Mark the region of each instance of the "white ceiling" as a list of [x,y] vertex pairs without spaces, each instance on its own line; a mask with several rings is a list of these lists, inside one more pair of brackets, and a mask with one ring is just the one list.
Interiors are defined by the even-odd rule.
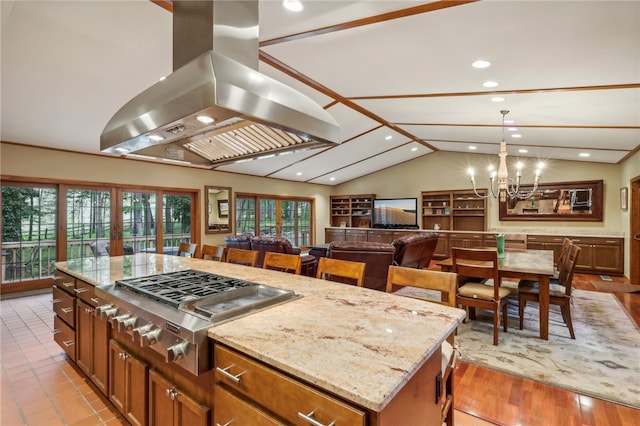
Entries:
[[[217,170],[331,185],[335,185],[437,150],[467,152],[472,144],[478,153],[497,154],[502,134],[500,110],[506,109],[522,137],[514,140],[505,132],[510,156],[616,163],[640,148],[640,1],[482,1],[431,10],[429,2],[397,1],[304,1],[304,10],[296,14],[283,9],[281,1],[260,1],[260,29],[261,51],[295,72],[296,79],[285,74],[279,68],[260,61],[260,70],[308,95],[331,113],[341,126],[343,143],[336,147],[223,166]],[[1,140],[99,154],[99,138],[106,123],[123,104],[172,70],[172,15],[166,10],[148,0],[108,1],[2,1],[1,6]],[[386,13],[405,10],[422,5],[421,13],[365,20]],[[471,61],[480,58],[491,60],[493,66],[482,70],[471,68]],[[489,90],[481,85],[486,80],[498,81],[499,86]],[[494,94],[506,98],[501,104],[489,100]],[[518,154],[518,148],[527,148],[528,154]]]

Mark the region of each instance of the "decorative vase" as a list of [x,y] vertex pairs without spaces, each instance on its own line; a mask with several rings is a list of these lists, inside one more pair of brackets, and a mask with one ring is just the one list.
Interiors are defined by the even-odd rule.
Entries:
[[503,234],[496,234],[497,258],[504,258],[505,256],[505,252],[504,254],[505,248],[505,235]]

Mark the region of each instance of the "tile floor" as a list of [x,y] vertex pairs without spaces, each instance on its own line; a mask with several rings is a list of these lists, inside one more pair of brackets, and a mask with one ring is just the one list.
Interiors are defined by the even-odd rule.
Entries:
[[[1,337],[0,356],[1,382],[0,395],[0,426],[15,426],[19,425],[40,426],[69,425],[78,426],[111,425],[128,425],[121,415],[72,362],[68,361],[64,352],[52,338],[53,316],[50,293],[39,294],[15,298],[6,298],[0,301]],[[493,424],[456,410],[456,426],[489,426]]]

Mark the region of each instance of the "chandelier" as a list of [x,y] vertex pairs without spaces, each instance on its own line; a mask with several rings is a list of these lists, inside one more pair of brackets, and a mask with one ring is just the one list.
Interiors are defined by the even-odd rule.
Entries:
[[522,163],[518,162],[516,165],[516,176],[515,180],[508,177],[508,172],[506,162],[507,152],[505,138],[505,117],[509,110],[501,110],[502,118],[502,140],[500,145],[499,160],[499,165],[497,173],[493,165],[489,165],[490,194],[483,195],[478,192],[473,168],[469,168],[468,171],[475,195],[480,198],[500,197],[500,201],[506,201],[507,197],[519,199],[526,199],[531,197],[536,192],[541,172],[544,164],[540,162],[535,172],[533,187],[530,191],[523,192],[520,188],[521,179]]

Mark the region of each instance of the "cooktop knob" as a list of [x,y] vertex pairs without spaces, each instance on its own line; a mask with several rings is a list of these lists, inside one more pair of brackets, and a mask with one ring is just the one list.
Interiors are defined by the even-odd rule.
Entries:
[[102,320],[108,321],[112,318],[117,315],[118,311],[118,307],[110,304],[108,305],[104,305],[97,308],[96,309],[99,315]]
[[130,315],[130,316],[118,322],[118,330],[119,332],[131,330],[135,327],[138,317],[134,315]]
[[134,328],[133,327],[132,334],[132,339],[134,342],[140,339],[140,336],[148,332],[153,328],[153,324],[150,323],[145,325]]
[[139,335],[139,342],[140,346],[144,347],[146,346],[150,346],[158,342],[161,332],[161,328],[154,328],[156,329],[151,329],[145,333]]
[[128,313],[124,314],[123,314],[111,317],[110,322],[111,320],[112,328],[118,328],[119,330],[119,324],[127,318],[128,318],[132,315]]
[[182,358],[186,355],[186,351],[189,344],[187,341],[182,341],[168,348],[165,357],[166,362],[176,361]]

